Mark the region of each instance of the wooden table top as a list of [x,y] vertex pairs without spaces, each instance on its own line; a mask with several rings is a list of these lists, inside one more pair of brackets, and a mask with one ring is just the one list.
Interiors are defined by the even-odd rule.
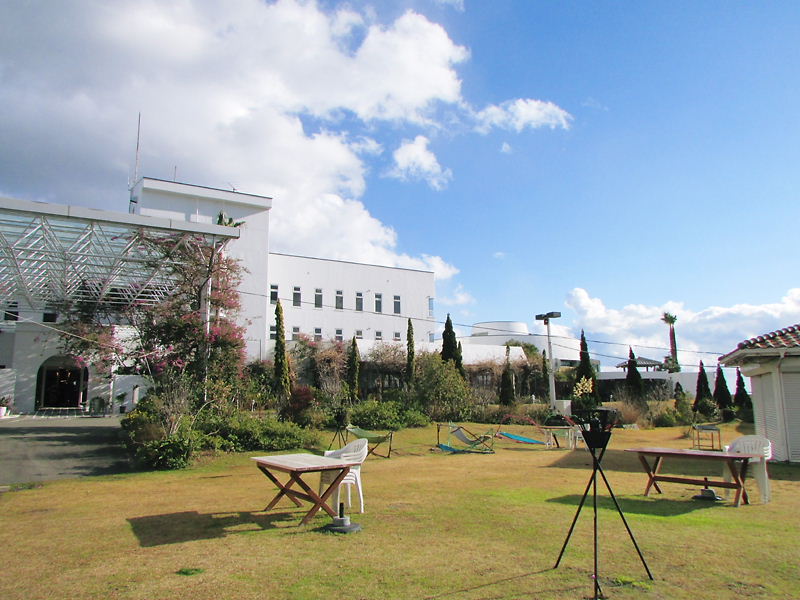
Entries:
[[288,471],[300,472],[325,470],[356,466],[361,463],[349,461],[344,461],[340,458],[320,456],[308,453],[252,457],[251,459],[262,465]]
[[689,449],[683,449],[652,447],[641,447],[625,449],[626,452],[634,452],[642,454],[665,456],[672,456],[684,458],[700,458],[721,460],[738,459],[749,459],[758,458],[762,455],[755,454]]

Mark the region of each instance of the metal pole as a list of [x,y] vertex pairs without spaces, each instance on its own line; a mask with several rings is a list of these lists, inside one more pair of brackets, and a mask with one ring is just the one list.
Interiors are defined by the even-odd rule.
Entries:
[[547,328],[548,358],[550,363],[549,376],[549,388],[551,407],[554,411],[556,408],[556,395],[554,369],[554,361],[552,349],[550,330],[550,319],[545,317],[544,321]]

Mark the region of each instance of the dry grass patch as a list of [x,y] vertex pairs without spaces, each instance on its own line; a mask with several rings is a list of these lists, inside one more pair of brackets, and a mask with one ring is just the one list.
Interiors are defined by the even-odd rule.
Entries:
[[[350,515],[364,530],[349,537],[318,532],[330,519],[320,515],[305,528],[297,525],[304,511],[285,501],[268,514],[261,511],[275,491],[246,455],[219,457],[189,470],[60,481],[0,496],[0,543],[4,549],[0,598],[99,598],[152,599],[182,596],[195,599],[242,598],[294,599],[345,598],[385,599],[580,598],[591,594],[591,512],[585,509],[559,569],[552,569],[591,470],[586,451],[552,450],[497,441],[495,455],[445,455],[431,449],[436,439],[435,427],[398,432],[392,459],[370,458],[363,469],[367,513]],[[735,508],[729,503],[705,504],[691,499],[699,488],[665,483],[663,496],[642,497],[646,479],[635,457],[622,449],[642,445],[690,447],[684,427],[644,431],[616,431],[603,465],[657,581],[649,582],[612,504],[600,487],[601,569],[606,593],[613,598],[787,598],[795,596],[798,523],[795,510],[800,468],[773,465],[773,503],[752,505]],[[511,425],[504,429],[534,438],[531,428]],[[740,434],[727,425],[723,430],[723,444]]]

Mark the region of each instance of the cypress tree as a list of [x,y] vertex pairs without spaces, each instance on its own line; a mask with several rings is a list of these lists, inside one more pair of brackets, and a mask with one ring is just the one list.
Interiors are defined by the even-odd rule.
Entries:
[[448,312],[442,338],[442,344],[441,357],[443,361],[455,361],[457,356],[458,351],[456,337],[450,315]]
[[737,374],[736,387],[733,399],[733,403],[735,407],[739,418],[747,422],[753,422],[753,410],[752,401],[747,391],[746,391],[743,377],[738,367],[737,368]]
[[462,350],[462,346],[461,342],[458,342],[456,352],[455,361],[454,359],[455,365],[462,378],[466,379],[466,373],[465,369],[463,365]]
[[574,374],[576,383],[584,378],[588,379],[592,384],[592,392],[588,396],[594,405],[599,404],[599,397],[595,371],[591,363],[584,331],[582,329],[581,334],[579,362]]
[[700,360],[696,389],[695,400],[693,406],[693,411],[709,418],[713,416],[715,408],[703,362]]
[[732,399],[721,365],[718,365],[716,371],[714,392],[713,393],[713,399],[722,416],[723,420],[727,422],[733,419],[734,415],[731,409],[732,405]]
[[536,392],[538,396],[542,398],[549,397],[549,365],[546,350],[542,350],[542,362],[541,379],[538,388]]
[[286,351],[286,344],[283,312],[280,300],[276,301],[275,315],[276,337],[274,355],[273,386],[274,391],[279,401],[284,402],[289,398],[291,390],[290,368]]
[[626,380],[626,386],[629,392],[633,395],[636,400],[640,400],[643,392],[643,384],[641,374],[639,373],[635,355],[629,346],[629,357],[627,365]]
[[504,368],[501,377],[499,399],[499,403],[504,406],[510,406],[514,404],[515,395],[513,373],[511,368],[509,356],[510,354],[510,350],[508,346],[506,346],[506,359]]
[[415,365],[415,349],[413,323],[409,317],[407,327],[407,352],[406,363],[405,382],[408,388],[413,384]]
[[352,339],[348,352],[346,366],[346,382],[348,386],[349,398],[351,403],[357,402],[360,395],[359,384],[360,360],[360,356],[355,335]]

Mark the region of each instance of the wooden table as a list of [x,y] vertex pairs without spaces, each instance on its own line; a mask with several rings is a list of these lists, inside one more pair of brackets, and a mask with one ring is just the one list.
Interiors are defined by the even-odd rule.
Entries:
[[[282,497],[286,496],[298,507],[302,506],[301,499],[313,504],[311,508],[301,521],[301,525],[309,522],[321,508],[332,517],[336,517],[338,513],[328,505],[327,500],[352,467],[360,463],[343,461],[338,458],[334,458],[305,453],[298,454],[252,457],[258,467],[279,489],[278,493],[270,502],[264,510],[271,510]],[[338,470],[340,472],[326,489],[320,495],[303,480],[303,476],[309,473]],[[276,477],[275,472],[287,473],[289,477],[287,482],[283,483]],[[291,489],[295,484],[304,491]]]
[[[748,463],[750,459],[759,457],[760,455],[702,450],[644,447],[626,449],[626,452],[636,452],[648,476],[648,482],[643,495],[647,496],[652,488],[662,494],[657,482],[671,482],[705,486],[709,485],[736,490],[734,502],[737,507],[742,502],[750,504],[745,486],[745,481]],[[694,477],[667,475],[660,475],[665,457],[695,460],[701,460],[726,464],[732,475],[732,481],[702,479]],[[653,457],[654,461],[652,465],[648,462],[647,457]]]

